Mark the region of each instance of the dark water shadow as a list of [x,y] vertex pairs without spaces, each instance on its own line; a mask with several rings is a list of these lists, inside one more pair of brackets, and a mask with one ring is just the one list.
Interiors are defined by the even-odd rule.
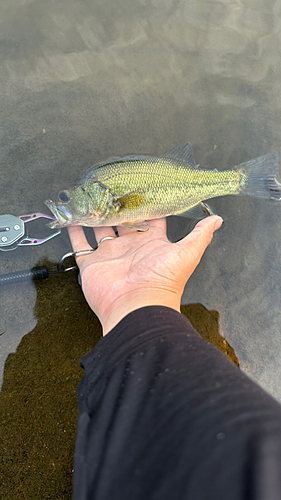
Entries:
[[102,335],[101,328],[98,320],[86,303],[77,280],[77,271],[66,274],[53,276],[41,282],[36,282],[37,299],[34,313],[38,320],[37,324],[33,331],[22,339],[16,353],[8,356],[5,367],[3,386],[0,396],[1,424],[0,438],[2,445],[0,474],[1,490],[1,498],[26,499],[50,498],[54,499],[71,498],[72,482],[73,454],[78,413],[76,395],[77,385],[83,374],[79,364],[80,358],[96,344]]
[[[5,367],[4,380],[0,399],[1,421],[1,465],[0,470],[1,498],[24,499],[70,499],[72,494],[73,459],[78,412],[76,397],[77,386],[84,373],[79,365],[80,358],[98,342],[102,335],[100,323],[85,301],[77,280],[77,271],[66,274],[53,276],[41,282],[36,282],[37,299],[34,313],[38,321],[34,330],[23,338],[16,352],[8,356]],[[219,333],[219,314],[215,311],[209,311],[199,303],[182,306],[182,313],[186,315],[197,330],[206,340],[213,343],[233,361],[238,364],[234,351]]]

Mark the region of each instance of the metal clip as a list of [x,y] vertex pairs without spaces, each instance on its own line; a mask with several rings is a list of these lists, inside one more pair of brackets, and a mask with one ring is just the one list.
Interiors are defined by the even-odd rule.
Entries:
[[76,265],[66,268],[65,265],[64,261],[70,257],[75,257],[79,254],[83,254],[95,252],[98,247],[95,248],[86,250],[82,250],[74,252],[69,252],[63,255],[58,262],[56,268],[57,268],[57,272],[66,272],[71,270],[78,269],[78,266]]
[[75,252],[68,252],[61,257],[56,266],[57,272],[66,272],[71,270],[78,269],[78,266],[76,265],[68,267],[65,267],[65,265],[64,261],[70,257],[75,257]]
[[54,217],[45,214],[39,213],[34,213],[30,214],[24,215],[18,217],[8,214],[0,215],[0,251],[6,251],[13,250],[19,246],[32,246],[39,245],[43,243],[60,234],[61,230],[59,229],[44,238],[39,239],[37,238],[31,238],[27,236],[25,226],[26,223],[39,218],[45,218],[54,221]]

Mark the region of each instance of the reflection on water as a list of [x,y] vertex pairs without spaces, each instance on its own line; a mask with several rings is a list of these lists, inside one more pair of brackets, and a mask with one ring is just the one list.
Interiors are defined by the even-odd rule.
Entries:
[[[92,165],[111,156],[139,153],[158,155],[185,141],[193,144],[196,161],[204,167],[224,169],[271,151],[280,152],[281,65],[280,60],[280,2],[260,0],[219,1],[207,0],[139,0],[116,2],[105,0],[93,2],[66,0],[59,2],[31,0],[3,0],[0,6],[0,163],[0,213],[22,214],[47,210],[43,202],[61,187],[73,184],[77,176]],[[281,362],[278,353],[280,349],[281,207],[268,201],[227,197],[210,201],[211,208],[224,217],[225,224],[216,234],[201,263],[189,282],[184,295],[183,304],[198,302],[220,314],[220,331],[234,348],[243,369],[281,400],[280,384]],[[33,283],[1,289],[0,332],[6,331],[0,338],[2,369],[8,352],[15,351],[23,335],[34,329],[36,322],[45,321],[44,310],[35,318],[36,291]],[[18,249],[12,252],[0,252],[0,274],[32,267],[46,258],[54,263],[71,248],[67,234],[64,230],[60,236],[40,247]],[[174,236],[182,236],[189,222],[172,218],[170,229]],[[84,318],[83,332],[92,324],[80,302],[81,290],[76,285],[75,296]],[[58,288],[53,291],[51,318],[59,321]]]

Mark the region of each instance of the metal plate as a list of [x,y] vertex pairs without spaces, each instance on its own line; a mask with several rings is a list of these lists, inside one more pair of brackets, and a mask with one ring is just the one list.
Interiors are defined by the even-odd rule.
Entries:
[[15,216],[6,214],[0,216],[0,251],[5,249],[19,240],[23,236],[25,231],[24,228],[24,222],[19,218]]

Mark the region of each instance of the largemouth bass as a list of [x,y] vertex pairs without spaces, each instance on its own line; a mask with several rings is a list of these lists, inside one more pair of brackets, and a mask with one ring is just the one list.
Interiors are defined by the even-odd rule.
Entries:
[[146,220],[174,215],[183,215],[193,218],[200,218],[208,215],[208,208],[202,201],[215,197],[229,195],[237,195],[279,200],[281,196],[281,186],[276,179],[279,168],[277,153],[270,153],[241,164],[229,170],[212,170],[202,169],[195,162],[192,147],[189,143],[185,143],[158,157],[148,156],[130,156],[113,159],[90,168],[73,188],[60,191],[56,201],[49,200],[45,202],[57,220],[50,227],[62,227],[74,225],[93,226],[115,226],[119,225],[145,231],[149,226]]

